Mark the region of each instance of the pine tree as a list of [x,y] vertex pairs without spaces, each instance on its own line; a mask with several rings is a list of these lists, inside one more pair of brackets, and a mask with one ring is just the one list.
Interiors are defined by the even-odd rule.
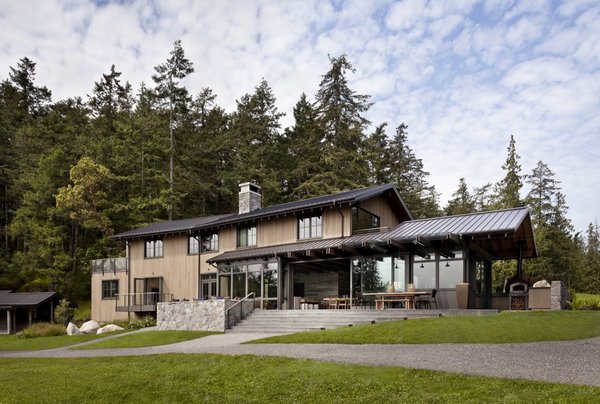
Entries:
[[289,173],[287,183],[291,193],[291,199],[303,199],[321,195],[323,191],[320,183],[316,180],[323,171],[324,159],[322,147],[323,139],[323,133],[318,125],[317,114],[313,106],[303,92],[300,99],[294,107],[293,112],[295,120],[295,125],[286,130],[285,134],[288,144],[288,156],[287,160]]
[[390,178],[391,164],[389,153],[389,146],[388,137],[386,131],[387,123],[382,124],[377,126],[371,135],[366,139],[365,150],[367,158],[369,170],[369,184],[383,184],[391,182]]
[[438,195],[434,187],[429,185],[427,179],[429,175],[424,169],[422,160],[417,158],[408,144],[407,131],[407,126],[403,123],[396,128],[396,132],[394,138],[390,141],[389,146],[388,154],[391,165],[390,172],[390,181],[395,184],[412,214],[414,218],[422,218],[436,216],[439,214]]
[[347,72],[354,73],[355,69],[347,59],[346,55],[342,55],[336,58],[330,58],[330,70],[326,73],[322,77],[316,97],[315,107],[320,128],[323,132],[323,144],[324,168],[313,180],[321,190],[322,194],[362,187],[368,185],[368,167],[364,152],[365,136],[364,132],[370,122],[362,115],[369,110],[372,104],[369,100],[370,96],[358,94],[348,86]]
[[472,213],[475,209],[475,203],[474,199],[469,192],[466,182],[464,178],[460,178],[459,183],[458,189],[452,194],[453,198],[449,200],[445,210],[445,215],[456,215],[461,214]]
[[521,158],[516,152],[516,148],[514,136],[511,134],[508,150],[507,158],[505,164],[501,167],[506,173],[504,178],[495,186],[496,202],[494,207],[497,209],[512,208],[520,206],[521,202],[520,193],[522,186],[522,179],[520,174],[521,170],[521,166],[517,161]]
[[586,235],[587,241],[584,250],[584,255],[581,267],[577,273],[576,289],[578,292],[594,294],[600,294],[600,236],[597,224],[590,223],[587,229]]
[[177,121],[180,115],[185,114],[188,108],[189,98],[187,89],[179,85],[179,80],[183,79],[194,72],[193,65],[185,56],[180,39],[174,42],[174,47],[170,54],[170,58],[164,63],[159,65],[154,68],[156,73],[151,77],[156,84],[156,94],[159,99],[164,100],[166,111],[168,115],[169,145],[169,220],[172,220],[174,207],[176,203],[175,197],[174,184],[175,132]]

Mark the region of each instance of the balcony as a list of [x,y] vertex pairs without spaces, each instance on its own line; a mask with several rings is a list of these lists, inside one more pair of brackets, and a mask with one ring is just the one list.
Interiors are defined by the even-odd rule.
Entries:
[[100,273],[104,274],[106,273],[127,272],[127,257],[120,257],[118,258],[109,258],[92,260],[91,263],[92,269],[92,273]]
[[157,308],[157,303],[162,302],[167,302],[172,300],[173,296],[171,293],[147,292],[142,293],[133,293],[117,294],[116,305],[115,311],[120,312],[156,312]]

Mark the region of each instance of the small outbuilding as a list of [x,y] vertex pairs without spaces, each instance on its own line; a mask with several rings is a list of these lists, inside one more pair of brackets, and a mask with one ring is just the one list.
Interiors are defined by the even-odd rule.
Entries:
[[41,321],[53,322],[53,317],[54,309],[58,301],[58,295],[54,292],[41,292],[15,293],[5,290],[0,292],[0,334],[7,334],[14,333],[31,325],[35,322],[43,322]]

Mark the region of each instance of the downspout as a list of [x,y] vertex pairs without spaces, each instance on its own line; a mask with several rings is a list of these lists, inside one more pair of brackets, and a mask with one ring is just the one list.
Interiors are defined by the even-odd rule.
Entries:
[[130,249],[129,242],[127,241],[125,242],[126,250],[126,262],[127,280],[128,278],[127,287],[128,285],[127,292],[127,305],[128,321],[131,321],[130,301],[131,293],[131,280],[130,259]]

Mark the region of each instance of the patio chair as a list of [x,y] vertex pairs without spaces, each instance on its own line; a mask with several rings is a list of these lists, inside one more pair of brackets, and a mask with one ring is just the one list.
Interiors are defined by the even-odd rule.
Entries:
[[431,294],[430,296],[419,297],[415,302],[416,309],[417,308],[422,308],[431,309],[432,307],[432,303],[433,305],[434,303],[437,310],[438,306],[436,298],[437,291],[436,289],[432,289]]

